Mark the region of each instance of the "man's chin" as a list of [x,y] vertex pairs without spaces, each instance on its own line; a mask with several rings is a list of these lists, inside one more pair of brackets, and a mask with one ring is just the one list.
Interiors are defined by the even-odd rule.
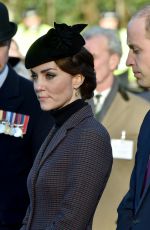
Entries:
[[150,87],[150,82],[146,82],[141,79],[139,80],[137,80],[139,86],[142,86],[140,87],[147,89],[145,88],[149,89]]
[[4,65],[3,67],[0,63],[0,73],[2,73],[4,69]]

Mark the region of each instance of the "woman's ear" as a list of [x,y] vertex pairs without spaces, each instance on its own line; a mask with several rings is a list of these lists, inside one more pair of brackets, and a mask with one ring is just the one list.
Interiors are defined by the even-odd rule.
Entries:
[[73,76],[72,81],[73,87],[74,89],[78,89],[83,83],[85,78],[82,74],[77,74]]

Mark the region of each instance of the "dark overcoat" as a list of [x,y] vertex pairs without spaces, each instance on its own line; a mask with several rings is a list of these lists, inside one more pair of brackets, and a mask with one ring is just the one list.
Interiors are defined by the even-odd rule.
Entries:
[[52,125],[52,119],[49,113],[42,112],[34,92],[32,82],[18,75],[13,69],[9,67],[8,75],[4,83],[0,89],[0,110],[14,112],[21,114],[29,115],[29,121],[26,134],[21,137],[16,137],[4,134],[0,134],[0,227],[2,226],[16,224],[14,225],[21,223],[26,211],[27,206],[29,202],[27,193],[26,182],[27,176],[32,165],[33,160],[37,152],[45,138],[48,132]]
[[138,141],[137,151],[136,155],[135,164],[132,174],[130,184],[130,188],[128,192],[123,199],[118,209],[118,219],[117,230],[149,230],[150,228],[150,215],[149,217],[150,209],[150,177],[147,185],[143,193],[143,189],[144,179],[146,172],[147,168],[147,164],[150,157],[150,127],[149,129],[150,123],[150,110],[145,117],[145,118],[141,127],[139,136]]

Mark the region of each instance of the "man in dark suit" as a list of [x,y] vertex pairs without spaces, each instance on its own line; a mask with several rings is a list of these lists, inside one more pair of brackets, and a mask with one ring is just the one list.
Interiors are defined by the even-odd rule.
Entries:
[[[85,32],[86,46],[92,54],[93,54],[96,74],[97,84],[95,95],[96,96],[100,94],[100,101],[98,104],[94,97],[97,120],[103,124],[108,130],[112,140],[115,145],[115,149],[120,151],[113,151],[114,160],[110,177],[94,218],[94,226],[93,230],[98,230],[100,225],[102,229],[114,230],[116,228],[117,212],[117,208],[122,197],[127,192],[131,173],[134,165],[134,154],[136,150],[136,142],[141,124],[145,115],[150,108],[150,104],[134,94],[127,92],[122,86],[118,80],[118,77],[114,76],[114,71],[117,67],[119,63],[122,52],[121,51],[121,43],[115,31],[108,29],[102,28],[98,26],[94,26]],[[128,143],[133,144],[134,152],[130,145],[128,150]],[[121,139],[125,140],[120,142],[124,144],[120,148],[119,144]],[[120,153],[122,152],[126,153],[123,155]],[[134,112],[138,110],[138,114]],[[122,149],[126,149],[126,151],[122,151]]]
[[[149,215],[150,209],[150,127],[150,111],[146,115],[141,127],[138,139],[137,151],[136,156],[134,168],[131,177],[129,190],[121,202],[118,209],[118,213],[117,230],[150,230],[150,219]],[[137,79],[139,86],[150,88],[150,4],[141,9],[133,15],[128,24],[127,31],[127,42],[130,49],[129,52],[128,57],[126,62],[128,66],[131,66],[134,74]],[[124,180],[124,178],[121,179]]]
[[42,112],[34,92],[32,82],[20,76],[7,64],[8,58],[8,53],[11,39],[17,31],[17,27],[15,23],[9,21],[8,11],[5,5],[0,2],[0,25],[0,183],[1,181],[0,190],[0,230],[17,230],[19,229],[29,201],[28,198],[26,186],[26,179],[33,162],[35,155],[40,147],[52,125],[51,114]]

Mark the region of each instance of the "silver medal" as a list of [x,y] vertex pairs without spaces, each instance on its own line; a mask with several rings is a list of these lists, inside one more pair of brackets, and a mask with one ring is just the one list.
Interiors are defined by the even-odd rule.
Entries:
[[14,135],[14,137],[22,137],[22,129],[19,127],[15,127],[14,130],[15,130]]
[[5,129],[5,124],[1,123],[0,124],[0,134],[4,133]]

